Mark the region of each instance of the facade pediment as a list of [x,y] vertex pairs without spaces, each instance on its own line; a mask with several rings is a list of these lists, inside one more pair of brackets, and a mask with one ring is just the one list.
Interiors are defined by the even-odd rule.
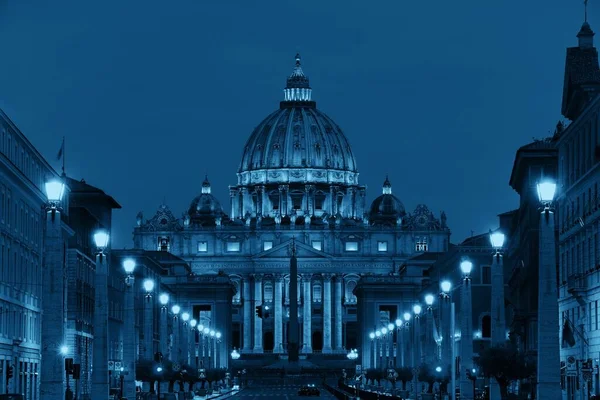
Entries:
[[[255,255],[253,259],[257,261],[260,260],[287,258],[291,258],[291,250],[292,240],[289,240],[268,250]],[[313,258],[330,259],[332,256],[324,252],[316,250],[311,246],[295,241],[296,255],[299,259],[304,258]]]

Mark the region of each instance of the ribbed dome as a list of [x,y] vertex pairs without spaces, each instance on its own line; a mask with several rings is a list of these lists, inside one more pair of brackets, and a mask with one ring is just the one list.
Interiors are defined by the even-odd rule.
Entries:
[[192,220],[205,220],[223,216],[224,214],[223,210],[219,202],[211,193],[211,185],[206,177],[202,185],[202,193],[192,200],[188,213]]
[[375,223],[384,220],[392,222],[404,217],[406,213],[404,206],[398,198],[392,194],[392,186],[387,176],[383,186],[382,194],[373,201],[371,205],[369,217],[370,221]]
[[300,58],[297,54],[295,70],[288,79],[280,109],[274,112],[266,118],[256,127],[246,144],[239,169],[240,184],[299,181],[308,182],[343,182],[355,184],[358,177],[355,159],[348,141],[339,127],[333,120],[316,108],[316,104],[311,99],[312,92],[309,83],[300,66]]

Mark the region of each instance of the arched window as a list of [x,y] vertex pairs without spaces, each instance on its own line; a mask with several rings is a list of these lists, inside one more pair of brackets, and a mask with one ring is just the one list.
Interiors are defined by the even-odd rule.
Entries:
[[273,211],[274,210],[279,210],[280,196],[278,191],[273,191],[269,193],[269,199],[271,202]]
[[484,315],[481,320],[481,327],[482,337],[485,338],[491,338],[491,319],[490,315]]
[[292,203],[292,208],[295,210],[300,210],[302,209],[303,197],[305,195],[301,192],[291,192],[290,195]]
[[324,206],[325,202],[326,196],[323,192],[320,191],[315,193],[315,209],[318,210],[322,210]]

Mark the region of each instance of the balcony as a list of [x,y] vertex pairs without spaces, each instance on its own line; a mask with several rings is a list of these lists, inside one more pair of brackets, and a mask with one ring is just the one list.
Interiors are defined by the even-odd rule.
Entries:
[[568,293],[575,297],[579,300],[583,297],[584,294],[587,289],[587,276],[581,273],[577,273],[569,276],[567,280],[567,289]]

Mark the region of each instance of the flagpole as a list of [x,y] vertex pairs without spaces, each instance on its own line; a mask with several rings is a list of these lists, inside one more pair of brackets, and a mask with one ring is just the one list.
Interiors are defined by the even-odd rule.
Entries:
[[63,177],[66,176],[65,171],[65,138],[63,135],[63,141],[62,146],[63,150],[62,159],[62,175]]

